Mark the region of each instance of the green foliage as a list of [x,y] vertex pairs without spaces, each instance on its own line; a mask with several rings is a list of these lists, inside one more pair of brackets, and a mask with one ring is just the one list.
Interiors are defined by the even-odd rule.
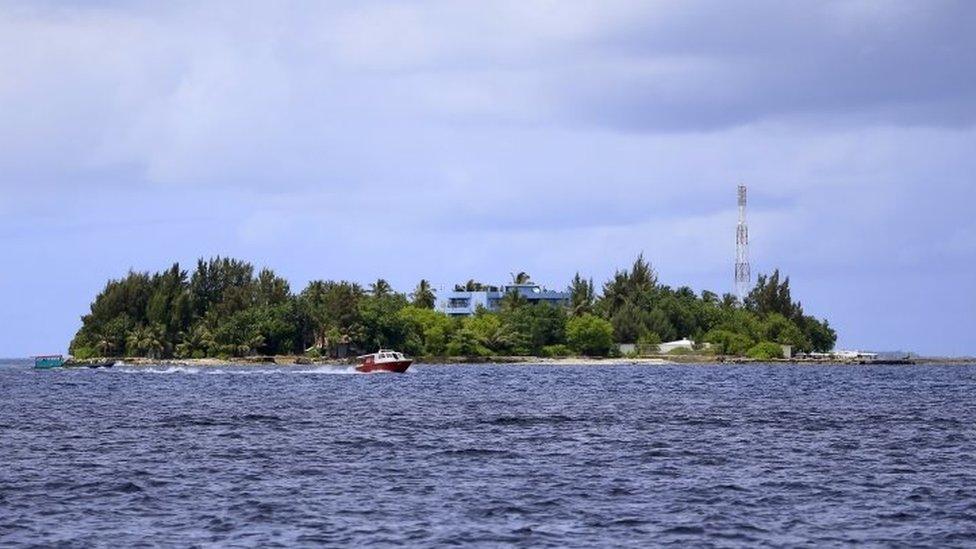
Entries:
[[304,350],[308,344],[321,349],[331,356],[337,353],[340,345],[349,344],[362,338],[364,331],[359,302],[367,297],[358,284],[348,282],[318,281],[311,281],[298,297],[297,318],[303,321],[301,329]]
[[418,284],[411,296],[412,300],[412,305],[416,307],[428,309],[433,309],[435,305],[436,297],[429,281],[423,278]]
[[478,357],[488,356],[491,351],[479,343],[476,334],[468,328],[462,328],[453,334],[447,346],[447,354],[451,356]]
[[[826,321],[820,321],[804,314],[801,303],[792,301],[789,276],[780,281],[780,272],[776,269],[771,276],[759,275],[755,288],[750,292],[745,301],[745,307],[769,322],[771,318],[775,325],[770,327],[771,333],[764,336],[777,342],[793,345],[796,350],[803,352],[815,351],[826,352],[833,348],[836,341],[836,334]],[[784,327],[784,321],[792,325]]]
[[641,336],[636,345],[636,354],[642,355],[659,353],[659,344],[662,342],[660,336],[653,332],[647,332]]
[[[336,357],[342,352],[369,352],[381,347],[400,349],[412,355],[448,355],[485,356],[489,354],[535,355],[561,353],[567,348],[586,355],[609,355],[618,351],[615,342],[636,343],[639,354],[655,353],[659,343],[684,337],[712,344],[711,353],[742,356],[754,350],[765,353],[772,347],[760,347],[757,342],[791,345],[798,352],[831,350],[838,336],[827,322],[804,314],[801,304],[792,300],[788,277],[781,280],[779,272],[761,276],[743,304],[731,296],[704,291],[698,296],[690,288],[661,285],[651,265],[639,255],[629,269],[619,270],[602,287],[602,296],[595,295],[593,282],[576,274],[569,286],[569,307],[535,304],[515,290],[503,296],[498,313],[482,310],[462,320],[434,310],[436,297],[428,280],[421,280],[409,297],[394,291],[386,280],[378,279],[365,290],[355,282],[314,280],[295,296],[288,282],[267,268],[256,271],[249,262],[219,257],[199,261],[191,274],[177,264],[157,273],[128,272],[124,278],[109,281],[95,298],[68,350],[75,356],[140,356],[158,358],[286,354],[307,352]],[[472,279],[458,289],[498,291]],[[527,272],[513,274],[513,281],[524,283],[530,280]]]
[[560,344],[554,345],[543,346],[541,356],[551,358],[567,357],[573,355],[573,349],[566,345]]
[[359,305],[360,316],[362,324],[362,332],[353,340],[365,349],[395,348],[399,346],[406,340],[408,327],[399,315],[400,310],[406,307],[408,302],[404,295],[395,293],[382,293],[378,295],[372,295],[360,300]]
[[466,318],[463,322],[463,326],[472,331],[480,344],[497,354],[506,354],[511,352],[516,340],[515,335],[512,331],[512,327],[504,323],[498,314],[491,313],[482,309],[473,316]]
[[181,342],[176,345],[176,356],[179,358],[188,358],[205,357],[210,353],[216,351],[216,343],[212,335],[207,327],[203,323],[199,323],[187,334],[182,335]]
[[411,305],[401,309],[398,313],[406,334],[404,344],[397,348],[411,355],[441,356],[445,354],[447,343],[453,329],[453,322],[447,315],[430,309]]
[[773,313],[777,313],[788,318],[794,318],[802,315],[802,308],[799,304],[792,301],[789,285],[789,276],[780,283],[780,274],[777,268],[770,277],[761,273],[758,277],[756,286],[750,292],[745,300],[745,307],[764,316]]
[[465,284],[456,284],[454,288],[457,291],[466,291],[470,292],[479,291],[496,291],[497,287],[484,284],[473,279],[469,279]]
[[748,357],[760,360],[767,360],[783,358],[782,348],[779,344],[767,341],[763,341],[750,348],[746,353]]
[[594,356],[606,356],[614,346],[613,335],[613,327],[611,323],[594,315],[587,313],[581,316],[570,318],[566,324],[566,338],[571,348],[583,355]]
[[512,335],[512,349],[515,354],[522,355],[539,355],[543,346],[565,343],[566,311],[562,308],[543,303],[533,306],[526,305],[503,309],[500,317],[505,330]]
[[72,356],[76,359],[81,360],[85,360],[99,356],[100,356],[98,352],[94,349],[90,347],[80,347],[73,350]]
[[772,313],[767,316],[762,325],[762,339],[781,344],[791,345],[797,349],[809,349],[811,346],[809,341],[803,332],[795,323],[778,313]]
[[685,347],[676,347],[667,352],[668,355],[677,356],[684,356],[697,354],[695,350]]
[[376,282],[369,284],[369,292],[373,297],[380,298],[386,297],[392,293],[392,289],[389,283],[385,279],[379,278]]
[[567,291],[570,293],[570,314],[574,317],[593,312],[594,306],[596,301],[592,279],[583,279],[577,271]]
[[754,340],[747,336],[733,331],[722,329],[714,329],[705,334],[704,339],[706,342],[711,344],[716,353],[723,355],[743,356],[754,344]]
[[148,326],[142,325],[131,331],[128,336],[126,342],[126,352],[127,356],[139,356],[153,358],[161,358],[167,350],[167,345],[164,332],[162,325],[156,324]]

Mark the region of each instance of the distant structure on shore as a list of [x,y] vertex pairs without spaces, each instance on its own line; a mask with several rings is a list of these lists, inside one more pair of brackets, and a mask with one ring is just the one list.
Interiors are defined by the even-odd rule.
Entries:
[[751,279],[751,275],[748,254],[748,230],[746,220],[746,211],[747,191],[745,185],[738,185],[738,220],[736,236],[736,254],[734,287],[735,295],[743,302],[749,291]]
[[570,301],[570,293],[548,290],[532,282],[487,287],[468,290],[456,288],[453,292],[446,292],[438,296],[437,305],[438,310],[452,316],[469,316],[475,314],[478,308],[482,307],[490,311],[497,312],[501,307],[501,303],[506,294],[512,292],[518,293],[528,304],[548,303],[555,306],[568,306]]

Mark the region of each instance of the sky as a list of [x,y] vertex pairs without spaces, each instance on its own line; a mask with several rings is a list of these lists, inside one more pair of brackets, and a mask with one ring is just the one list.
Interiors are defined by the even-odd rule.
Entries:
[[807,312],[828,319],[839,332],[838,348],[906,350],[932,355],[976,355],[976,1],[742,1],[248,2],[4,1],[0,11],[0,357],[63,352],[91,301],[108,279],[225,254],[273,268],[299,290],[311,279],[345,279],[366,283],[382,276],[406,293],[423,277],[444,288],[471,278],[498,284],[521,270],[550,288],[563,288],[577,271],[599,284],[643,252],[667,285],[731,292],[735,250],[736,184],[748,185],[752,273],[783,270]]

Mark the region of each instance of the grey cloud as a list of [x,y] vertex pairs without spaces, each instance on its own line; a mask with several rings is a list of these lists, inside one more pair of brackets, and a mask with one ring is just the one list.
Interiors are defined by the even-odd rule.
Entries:
[[886,3],[825,2],[817,3],[759,2],[745,3],[699,2],[686,3],[657,18],[653,9],[624,32],[608,37],[601,47],[611,55],[622,55],[628,62],[619,68],[610,63],[581,73],[578,85],[566,77],[564,113],[590,123],[635,131],[704,131],[761,121],[793,119],[803,122],[964,127],[976,121],[976,66],[971,57],[976,48],[976,5],[970,2]]

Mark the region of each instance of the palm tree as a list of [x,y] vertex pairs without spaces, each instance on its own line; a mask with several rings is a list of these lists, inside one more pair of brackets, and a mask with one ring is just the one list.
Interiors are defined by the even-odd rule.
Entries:
[[388,282],[384,279],[380,278],[375,282],[370,284],[370,291],[374,297],[384,297],[388,295],[392,292],[392,288]]
[[481,291],[485,289],[485,285],[470,278],[463,287],[463,291],[473,292],[477,291]]
[[100,334],[96,336],[96,341],[94,347],[101,357],[111,356],[111,353],[115,352],[116,343],[112,338],[104,334]]
[[497,352],[511,347],[515,342],[516,338],[509,328],[499,322],[498,324],[487,327],[484,331],[479,334],[479,342],[486,347]]
[[182,335],[182,341],[176,347],[178,356],[185,358],[193,358],[201,355],[206,356],[214,346],[215,342],[209,330],[201,323],[196,326],[189,334]]
[[435,304],[436,298],[435,294],[431,287],[430,282],[425,279],[421,279],[411,296],[413,300],[413,305],[420,308],[433,309]]
[[265,344],[265,339],[263,335],[259,334],[254,334],[242,343],[237,346],[240,356],[247,356],[257,354],[257,350]]
[[531,282],[531,278],[529,274],[523,271],[518,272],[520,273],[515,274],[509,273],[512,275],[513,285],[520,285],[527,284]]
[[511,311],[527,304],[528,301],[515,287],[505,293],[501,300],[501,308],[505,311]]
[[142,356],[153,359],[160,358],[165,347],[163,341],[162,330],[158,325],[151,326],[141,326],[132,331],[127,338],[127,345],[130,351]]

